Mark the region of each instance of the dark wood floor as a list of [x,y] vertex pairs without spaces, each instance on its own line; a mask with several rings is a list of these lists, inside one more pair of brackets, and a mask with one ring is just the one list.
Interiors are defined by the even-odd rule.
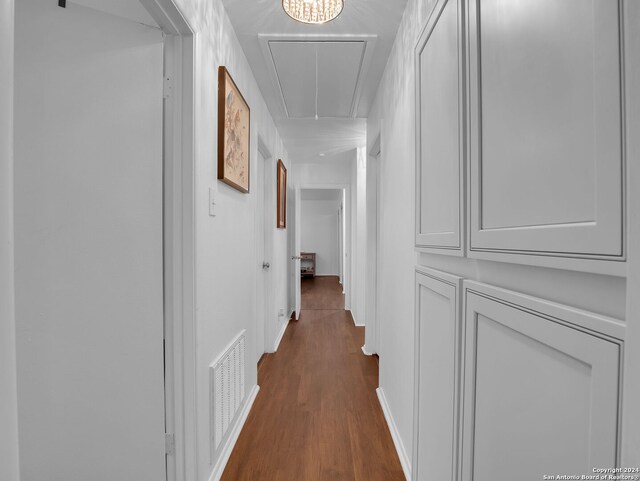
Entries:
[[303,307],[299,321],[291,322],[276,354],[266,356],[259,369],[259,393],[223,474],[222,481],[401,481],[405,479],[375,392],[378,382],[378,367],[374,358],[363,355],[364,329],[355,327],[350,314],[342,309],[318,309],[320,299],[328,306],[344,305],[342,290],[336,288],[337,278],[327,280],[320,278],[304,284],[303,305],[312,305],[311,309]]
[[344,295],[342,292],[342,287],[339,283],[339,278],[336,276],[319,276],[321,277],[303,278],[301,282],[301,294],[302,292],[301,307],[302,310],[311,309],[344,309],[345,305]]

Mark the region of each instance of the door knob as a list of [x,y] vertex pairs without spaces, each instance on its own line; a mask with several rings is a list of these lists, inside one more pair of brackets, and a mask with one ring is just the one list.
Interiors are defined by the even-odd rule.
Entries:
[[262,269],[268,270],[270,267],[270,263],[268,262],[263,262],[262,267],[264,268]]

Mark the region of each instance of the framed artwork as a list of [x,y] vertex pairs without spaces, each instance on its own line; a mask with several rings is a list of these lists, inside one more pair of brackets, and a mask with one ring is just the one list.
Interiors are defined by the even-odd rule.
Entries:
[[286,202],[287,180],[287,170],[280,158],[277,165],[277,228],[286,228]]
[[250,167],[250,108],[227,70],[224,66],[220,66],[218,73],[218,179],[244,193],[249,193]]

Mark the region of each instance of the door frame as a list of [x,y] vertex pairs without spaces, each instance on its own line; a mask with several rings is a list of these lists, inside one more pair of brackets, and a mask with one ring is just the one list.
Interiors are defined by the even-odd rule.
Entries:
[[[352,289],[352,274],[351,270],[352,244],[352,240],[355,235],[352,228],[351,221],[353,212],[351,202],[351,185],[344,183],[323,183],[321,184],[302,184],[296,187],[296,198],[299,202],[297,211],[299,216],[301,209],[300,194],[302,190],[310,190],[325,189],[342,190],[344,193],[343,200],[344,198],[344,234],[343,257],[340,261],[344,263],[343,282],[343,287],[345,295],[345,310],[351,311]],[[301,239],[300,222],[296,222],[295,229],[295,234],[298,240],[298,248],[300,247],[299,240]],[[300,295],[300,277],[296,275],[296,296]],[[296,304],[301,306],[301,301],[297,297]],[[295,254],[300,256],[300,251]]]
[[165,431],[169,436],[167,440],[166,472],[168,481],[197,481],[197,462],[196,443],[197,437],[196,400],[195,243],[195,60],[194,32],[172,0],[140,0],[165,35],[164,50],[164,77],[165,87],[163,117],[163,241],[165,380]]
[[14,302],[15,296],[14,283],[13,182],[13,119],[14,77],[13,67],[14,45],[14,0],[0,2],[0,61],[3,66],[0,72],[0,82],[3,87],[0,93],[0,346],[3,362],[0,366],[0,391],[2,395],[0,402],[0,423],[3,427],[3,438],[0,442],[0,457],[2,461],[0,468],[0,478],[7,481],[19,481],[17,377],[16,370],[16,329],[14,311]]
[[367,223],[370,219],[370,211],[375,210],[371,216],[375,223],[375,230],[373,238],[369,238],[369,225],[367,229],[367,269],[366,280],[372,279],[371,285],[366,286],[365,293],[366,305],[371,304],[370,312],[366,313],[367,323],[365,327],[365,344],[362,348],[363,353],[367,355],[379,354],[380,326],[379,306],[380,290],[380,276],[381,254],[380,246],[381,220],[380,210],[381,200],[381,171],[382,155],[381,132],[379,132],[368,153],[367,170],[368,181],[374,175],[373,182],[367,182]]
[[[257,147],[258,152],[257,161],[262,163],[262,178],[258,180],[262,197],[256,199],[255,224],[256,229],[259,223],[257,219],[263,215],[263,222],[261,232],[256,232],[256,249],[258,252],[258,244],[263,243],[263,259],[256,259],[259,269],[262,262],[272,262],[271,258],[273,254],[273,227],[276,223],[271,211],[275,211],[267,206],[275,205],[274,188],[274,178],[272,170],[273,156],[262,136],[258,134]],[[271,267],[265,273],[263,268],[257,277],[257,283],[262,282],[263,296],[262,305],[258,305],[257,309],[263,311],[263,316],[256,315],[256,323],[262,323],[263,335],[261,350],[262,354],[273,352],[273,345],[268,341],[273,335],[269,332],[270,318],[273,314],[273,307],[271,303],[273,287]],[[268,200],[260,207],[258,202]]]

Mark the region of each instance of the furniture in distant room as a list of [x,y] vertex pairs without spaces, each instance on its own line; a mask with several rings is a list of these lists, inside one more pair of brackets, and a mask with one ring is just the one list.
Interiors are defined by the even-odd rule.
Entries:
[[301,277],[314,277],[316,270],[316,253],[309,253],[303,252],[299,255],[301,255],[301,259],[300,263],[301,267]]

